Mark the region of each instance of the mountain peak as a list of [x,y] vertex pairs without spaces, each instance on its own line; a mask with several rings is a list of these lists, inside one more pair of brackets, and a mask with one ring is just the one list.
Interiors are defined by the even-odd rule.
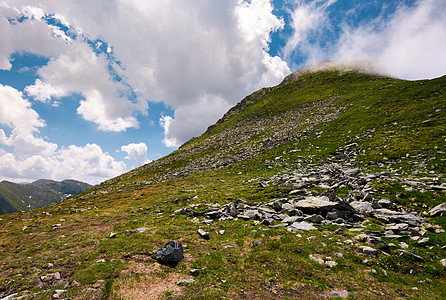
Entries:
[[334,70],[338,70],[342,72],[352,72],[352,71],[360,73],[390,77],[390,76],[385,70],[386,68],[373,59],[365,59],[361,60],[351,60],[347,61],[343,60],[327,60],[307,65],[290,74],[284,78],[280,85],[286,84],[292,81],[298,80],[302,75],[312,73],[324,71]]

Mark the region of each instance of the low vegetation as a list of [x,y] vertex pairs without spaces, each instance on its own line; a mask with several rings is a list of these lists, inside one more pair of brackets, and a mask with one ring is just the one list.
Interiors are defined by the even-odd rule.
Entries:
[[[430,217],[429,210],[445,201],[445,143],[446,77],[431,80],[409,81],[360,73],[331,71],[304,74],[295,81],[263,90],[247,97],[202,136],[190,141],[169,156],[120,176],[76,196],[40,209],[0,216],[0,298],[16,293],[29,299],[50,299],[54,297],[80,299],[321,299],[327,298],[372,299],[446,299],[446,265],[440,261],[446,258],[446,215]],[[428,225],[419,225],[420,235],[401,231],[396,239],[383,234],[389,224],[373,216],[344,223],[328,222],[315,224],[316,229],[292,231],[279,220],[272,224],[241,217],[209,219],[204,212],[240,200],[259,205],[277,200],[331,195],[335,199],[347,201],[358,191],[346,182],[336,187],[325,185],[311,178],[318,177],[319,167],[336,172],[355,168],[372,179],[363,189],[373,201],[388,199],[397,207],[423,219]],[[185,258],[174,267],[155,262],[154,253],[170,240],[179,240],[185,248]],[[380,234],[383,241],[375,244],[357,237],[362,233],[368,235]],[[373,247],[379,254],[371,256],[361,250],[361,246]],[[201,238],[196,231],[201,228],[211,234],[208,240]],[[182,214],[178,211],[189,206],[196,214]],[[326,261],[336,262],[330,267]]]

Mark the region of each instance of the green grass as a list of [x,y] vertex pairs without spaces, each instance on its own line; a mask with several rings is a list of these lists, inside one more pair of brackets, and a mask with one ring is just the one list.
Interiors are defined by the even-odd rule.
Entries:
[[[314,299],[331,290],[348,290],[350,299],[444,299],[446,271],[438,262],[444,257],[445,233],[427,233],[430,240],[428,247],[421,247],[408,237],[400,241],[385,240],[389,243],[407,242],[410,252],[425,258],[422,263],[409,256],[400,254],[397,247],[379,248],[386,253],[371,259],[359,253],[357,245],[347,243],[359,233],[347,230],[336,234],[337,225],[322,226],[315,231],[290,233],[281,227],[269,227],[240,220],[215,221],[211,226],[192,222],[193,216],[179,215],[171,216],[175,210],[194,204],[199,212],[207,208],[209,203],[225,204],[238,199],[264,203],[283,196],[294,188],[276,186],[260,187],[259,182],[284,171],[317,164],[334,158],[342,147],[355,142],[358,154],[352,166],[370,174],[384,171],[422,182],[444,182],[444,173],[446,77],[432,80],[410,81],[353,73],[324,72],[304,75],[299,81],[263,90],[265,95],[219,124],[202,136],[157,162],[134,170],[106,182],[83,194],[38,210],[0,216],[0,297],[24,290],[41,293],[29,298],[48,299],[56,288],[68,289],[64,296],[73,299],[90,299],[97,297],[112,299],[126,299],[121,296],[127,289],[141,292],[146,288],[154,289],[165,283],[158,295],[161,299],[243,299],[248,298],[271,299]],[[336,117],[324,122],[314,122],[311,128],[302,123],[300,129],[307,131],[304,136],[296,129],[296,138],[259,152],[253,157],[216,169],[206,169],[162,182],[150,184],[132,184],[150,180],[161,174],[168,175],[213,155],[232,155],[244,147],[253,147],[276,132],[277,128],[289,121],[302,105],[312,105],[299,120],[319,118],[328,112],[340,111]],[[369,183],[378,192],[373,195],[376,199],[386,198],[413,211],[426,212],[435,205],[446,201],[444,191],[427,189],[421,190],[415,185],[381,180]],[[232,129],[241,123],[278,115],[285,117],[269,124],[261,131],[230,151],[209,142],[213,137]],[[185,245],[186,257],[175,268],[153,262],[152,255],[170,239],[178,239]],[[331,268],[311,260],[310,255],[333,258],[339,265]],[[60,272],[63,280],[60,284],[53,282],[41,284],[39,276]],[[372,219],[364,224],[363,232],[382,230],[382,222]],[[427,219],[446,230],[446,216]],[[201,239],[196,232],[201,227],[211,233],[210,241]],[[336,191],[337,197],[346,198],[353,190],[344,187]],[[308,192],[321,195],[326,189],[310,185]],[[192,278],[195,282],[179,287],[175,284],[177,280]],[[190,269],[200,269],[199,275],[191,276]],[[332,104],[324,108],[317,106],[328,101]],[[149,229],[141,234],[136,229],[142,227]],[[108,239],[110,232],[116,232],[116,238]],[[224,235],[216,234],[220,230],[226,230]]]

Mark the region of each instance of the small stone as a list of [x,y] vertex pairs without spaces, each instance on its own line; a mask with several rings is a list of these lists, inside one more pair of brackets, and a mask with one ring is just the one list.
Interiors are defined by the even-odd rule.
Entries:
[[322,216],[315,214],[313,215],[312,215],[304,219],[306,221],[313,223],[320,223],[325,219]]
[[406,249],[410,246],[406,243],[404,242],[402,242],[399,244],[401,248]]
[[251,242],[255,245],[260,245],[262,242],[259,240],[255,239]]
[[263,225],[274,225],[275,221],[275,220],[271,218],[266,218],[268,219],[264,219],[262,222]]
[[111,232],[108,238],[110,239],[115,238],[116,238],[116,233],[112,232]]
[[331,268],[337,265],[337,262],[329,260],[330,261],[325,261],[325,265],[326,265]]
[[207,219],[206,219],[202,221],[203,224],[208,225],[208,226],[213,224],[213,220]]
[[339,290],[341,291],[334,290],[336,291],[332,291],[327,294],[328,297],[333,298],[347,298],[349,294],[350,293],[346,290]]
[[406,254],[419,261],[424,261],[424,258],[411,252],[405,250],[399,249],[398,251],[400,252],[400,256]]
[[316,228],[311,224],[307,222],[303,221],[301,222],[296,222],[291,225],[290,224],[290,228],[294,228],[296,230],[315,230]]
[[360,235],[356,235],[354,238],[359,241],[362,242],[366,242],[369,238],[370,237],[366,234],[358,234]]
[[442,259],[441,261],[440,259],[440,264],[444,266],[445,268],[446,266],[446,259]]
[[180,286],[185,285],[186,285],[190,284],[194,282],[194,279],[192,278],[188,278],[190,279],[183,279],[176,282],[176,284]]
[[99,263],[105,263],[105,259],[101,259],[95,262]]
[[378,255],[378,250],[375,249],[371,247],[367,246],[360,246],[360,247],[362,251],[362,253],[366,254],[373,257],[377,257]]
[[210,232],[207,232],[201,229],[199,229],[198,232],[199,235],[203,238],[207,240],[210,238],[209,233]]
[[311,254],[309,256],[310,259],[315,261],[319,263],[319,264],[323,264],[325,263],[324,260],[318,257]]
[[220,230],[218,232],[220,235],[224,235],[225,234],[225,230]]
[[61,280],[61,276],[59,272],[55,272],[57,273],[52,274],[55,281],[56,280]]
[[417,244],[420,246],[425,246],[429,243],[430,239],[428,238],[421,238],[423,239],[419,240]]

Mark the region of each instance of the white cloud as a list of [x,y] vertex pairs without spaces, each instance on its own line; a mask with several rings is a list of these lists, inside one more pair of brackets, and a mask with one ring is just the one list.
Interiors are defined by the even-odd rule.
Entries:
[[96,184],[104,180],[121,174],[126,171],[126,166],[124,162],[115,161],[115,159],[107,153],[103,151],[99,145],[95,144],[88,144],[83,147],[80,147],[72,145],[66,148],[59,150],[56,157],[59,162],[59,170],[56,170],[53,177],[58,178],[66,178],[67,174],[72,174],[72,178],[85,180],[85,181]]
[[371,57],[375,58],[389,70],[393,75],[403,78],[411,79],[430,78],[446,75],[446,58],[445,54],[446,42],[446,3],[442,1],[424,0],[419,0],[414,7],[401,7],[387,20],[380,18],[373,25],[356,28],[346,27],[343,35],[340,40],[336,53],[334,57],[340,59],[358,59]]
[[122,131],[132,127],[138,127],[138,120],[132,115],[136,111],[145,114],[147,107],[146,101],[131,102],[126,98],[120,96],[120,92],[125,92],[128,88],[121,83],[113,80],[107,69],[108,63],[103,54],[98,56],[84,43],[76,42],[71,45],[70,50],[51,61],[45,66],[39,69],[38,73],[41,79],[37,79],[35,84],[26,88],[26,92],[37,100],[42,101],[47,101],[52,98],[59,98],[74,93],[80,93],[86,98],[81,101],[77,111],[85,120],[97,123],[100,129],[106,131]]
[[286,61],[291,62],[296,55],[306,57],[307,63],[313,63],[321,60],[323,55],[317,42],[311,41],[309,37],[329,26],[328,17],[328,10],[337,0],[319,0],[307,2],[300,0],[296,1],[294,9],[290,10],[292,34],[288,38],[283,50],[283,56]]
[[166,147],[179,147],[180,145],[175,136],[170,132],[172,132],[170,128],[172,124],[173,118],[170,116],[162,116],[160,119],[160,125],[163,127],[164,131],[164,136],[163,143],[164,143]]
[[126,165],[122,162],[115,161],[108,153],[104,153],[100,146],[93,144],[88,144],[82,147],[72,145],[66,148],[60,149],[49,156],[36,154],[30,155],[23,159],[20,159],[11,153],[0,153],[0,179],[18,182],[28,182],[42,178],[46,178],[56,180],[71,179],[75,179],[94,184],[99,183],[114,176],[121,174],[126,171]]
[[[94,3],[83,1],[67,1],[63,3],[51,1],[41,1],[41,5],[46,13],[55,13],[65,17],[66,22],[94,41],[98,36],[107,43],[107,53],[112,53],[124,68],[118,71],[128,84],[137,90],[142,98],[157,102],[163,102],[175,110],[185,110],[187,106],[193,106],[197,110],[209,111],[214,108],[213,119],[208,116],[200,121],[185,117],[173,119],[170,134],[177,139],[177,143],[183,142],[218,119],[225,111],[219,110],[233,105],[246,95],[263,86],[278,84],[290,71],[286,63],[278,57],[272,57],[267,53],[270,33],[283,27],[283,20],[277,18],[272,12],[273,8],[269,0],[236,1],[230,0],[194,2],[183,0],[173,2],[158,0],[149,2],[135,0],[129,1],[95,1]],[[137,126],[136,119],[131,118],[147,110],[144,102],[133,103],[129,102],[125,103],[115,95],[110,95],[111,88],[96,88],[96,93],[89,102],[84,86],[77,89],[82,91],[90,105],[82,103],[78,111],[85,119],[96,122],[101,130],[121,130]],[[182,120],[194,123],[195,127],[188,133],[176,134],[179,127],[184,133],[185,125],[172,126]],[[55,62],[48,64],[52,73],[63,66]],[[60,79],[57,83],[45,76],[44,84],[61,85]],[[212,99],[224,99],[227,105],[213,104]],[[121,107],[115,115],[109,111],[112,107]],[[86,59],[73,55],[81,61],[80,65],[86,65]],[[208,96],[207,100],[203,102],[203,95]],[[87,74],[86,78],[91,81],[92,77]],[[102,104],[106,98],[107,107]],[[64,59],[70,64],[75,62]],[[202,107],[203,103],[210,106]],[[83,9],[88,4],[88,10]],[[175,115],[182,115],[180,111]],[[98,78],[92,81],[97,83]]]
[[[36,54],[46,56],[57,56],[67,46],[62,39],[52,37],[52,29],[41,19],[43,12],[40,8],[36,8],[31,6],[18,6],[19,3],[14,3],[14,7],[4,1],[0,3],[0,35],[2,40],[0,44],[0,69],[7,70],[11,69],[10,55],[18,51],[27,51]],[[10,23],[8,19],[17,19],[23,16],[31,18],[20,23]]]
[[146,144],[142,142],[138,143],[129,143],[131,144],[121,146],[121,151],[125,151],[128,155],[124,159],[135,160],[136,162],[136,166],[134,167],[140,166],[149,162],[151,161],[147,158],[147,154],[148,148]]
[[[12,87],[0,85],[0,124],[11,129],[9,134],[0,128],[0,180],[9,180],[17,182],[30,181],[42,178],[61,180],[69,178],[77,179],[93,183],[98,183],[113,176],[123,173],[126,169],[124,162],[115,161],[113,157],[106,153],[96,144],[88,144],[82,147],[72,145],[66,148],[59,148],[57,144],[49,142],[39,136],[39,128],[44,127],[45,123],[40,117],[36,111],[31,108],[31,103],[23,97],[22,93]],[[1,148],[2,145],[14,148],[13,152],[8,152]]]

